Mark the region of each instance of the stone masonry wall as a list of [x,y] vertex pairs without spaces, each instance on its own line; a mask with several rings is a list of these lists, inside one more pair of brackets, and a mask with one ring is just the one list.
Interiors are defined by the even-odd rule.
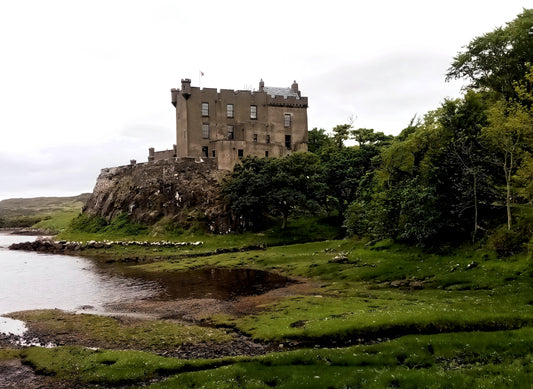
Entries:
[[209,159],[179,158],[103,169],[97,180],[93,193],[83,210],[87,215],[100,216],[110,220],[123,213],[128,213],[135,221],[147,224],[152,224],[164,217],[169,217],[180,223],[186,224],[196,220],[204,221],[212,232],[219,233],[228,233],[231,229],[230,216],[226,209],[221,193],[220,181],[227,172],[217,170],[215,161]]

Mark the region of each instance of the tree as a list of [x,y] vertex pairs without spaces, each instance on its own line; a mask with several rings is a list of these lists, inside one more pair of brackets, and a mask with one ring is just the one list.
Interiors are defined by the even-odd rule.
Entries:
[[324,180],[328,188],[328,194],[336,200],[335,203],[339,213],[339,217],[342,219],[348,205],[356,199],[361,181],[366,174],[374,169],[373,159],[379,155],[379,148],[374,145],[364,145],[360,147],[346,147],[331,153],[323,157]]
[[526,107],[516,103],[500,100],[488,110],[488,118],[489,125],[483,129],[483,135],[488,144],[495,153],[496,162],[503,170],[505,182],[505,200],[507,215],[507,227],[510,231],[512,224],[511,208],[512,196],[512,179],[515,172],[520,163],[521,158],[526,150],[531,144],[533,134],[533,120]]
[[272,159],[268,168],[269,172],[268,177],[270,181],[266,201],[269,207],[270,212],[279,214],[282,218],[282,229],[286,228],[289,215],[296,209],[304,209],[310,211],[315,214],[319,212],[325,203],[327,188],[324,182],[322,181],[323,175],[319,157],[311,153],[302,152],[298,152],[283,158],[276,159]]
[[295,209],[304,209],[317,214],[325,202],[327,189],[322,180],[323,176],[321,164],[318,156],[311,153],[298,152],[283,158],[268,158],[246,157],[235,167],[233,173],[223,182],[223,192],[234,214],[238,219],[242,228],[258,227],[267,213],[282,216],[282,229],[286,228],[288,218]]
[[349,124],[341,124],[343,125],[338,125],[333,128],[333,140],[334,146],[338,149],[342,149],[344,146],[344,142],[349,139],[350,131],[353,125]]
[[333,142],[332,138],[328,135],[324,129],[313,128],[308,134],[308,151],[316,154],[320,154],[324,149],[329,148],[333,146]]
[[269,159],[262,159],[255,157],[247,157],[242,160],[240,164],[236,164],[233,171],[230,176],[224,179],[222,186],[222,190],[225,197],[229,203],[232,213],[237,217],[239,225],[244,229],[255,227],[261,224],[264,213],[268,211],[268,207],[264,199],[269,183],[268,178],[265,173],[266,166],[269,164]]
[[466,50],[457,55],[451,65],[446,76],[446,80],[464,78],[470,81],[469,88],[493,91],[507,99],[517,96],[514,83],[522,78],[526,72],[529,65],[533,59],[533,38],[528,34],[533,23],[533,9],[524,9],[514,20],[501,29],[501,27],[474,39],[466,46]]
[[394,137],[390,135],[386,135],[382,132],[376,132],[372,129],[362,128],[357,129],[349,131],[351,136],[360,146],[367,144],[374,144],[387,142],[392,140]]
[[436,163],[439,167],[437,180],[441,183],[439,191],[446,194],[439,203],[446,204],[455,216],[458,222],[462,224],[462,216],[468,209],[473,209],[472,220],[472,242],[476,239],[480,227],[479,220],[479,208],[481,193],[487,192],[488,183],[487,176],[487,151],[481,140],[481,128],[487,124],[485,100],[481,94],[470,91],[461,99],[453,100],[446,100],[442,106],[440,121],[444,131],[449,137],[444,148],[444,152],[441,157]]

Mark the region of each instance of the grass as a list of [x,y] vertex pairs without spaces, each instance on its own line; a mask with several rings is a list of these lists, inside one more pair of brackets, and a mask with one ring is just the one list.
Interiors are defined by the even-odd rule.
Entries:
[[[83,254],[106,259],[135,258],[146,259],[148,263],[134,265],[151,272],[178,271],[205,266],[242,267],[273,271],[309,282],[300,292],[263,300],[265,304],[252,314],[236,316],[214,314],[206,319],[213,324],[232,327],[258,340],[314,346],[318,349],[304,349],[252,358],[229,358],[206,361],[183,361],[130,351],[98,351],[66,347],[50,350],[36,348],[24,351],[23,359],[40,371],[66,378],[76,377],[85,382],[107,385],[139,383],[148,379],[174,375],[166,381],[153,384],[151,388],[253,388],[276,387],[285,388],[402,387],[406,388],[503,387],[529,387],[533,379],[533,263],[529,254],[500,258],[493,252],[482,247],[468,246],[451,249],[439,254],[383,241],[370,246],[351,239],[335,240],[338,231],[317,219],[294,219],[287,233],[274,228],[262,233],[232,234],[221,236],[189,232],[147,231],[140,235],[126,235],[127,223],[106,232],[65,231],[59,237],[71,240],[131,239],[136,240],[203,241],[203,245],[174,248],[158,248],[134,246],[115,246],[109,249],[87,250]],[[202,327],[194,334],[191,328],[162,321],[149,321],[144,324],[126,325],[114,319],[52,312],[32,313],[24,318],[59,332],[82,333],[100,347],[135,348],[133,344],[138,341],[143,349],[156,350],[158,341],[168,345],[179,344],[187,335],[199,342],[212,328]],[[261,244],[265,249],[213,253],[218,249],[234,249]],[[376,344],[352,346],[361,341],[380,341]],[[315,241],[302,243],[308,233]],[[221,331],[219,341],[225,341],[227,335]]]
[[4,348],[0,348],[0,361],[5,360],[7,360],[16,359],[20,357],[20,350],[10,349]]
[[463,333],[426,336],[411,336],[370,346],[357,346],[340,349],[304,350],[269,355],[211,370],[181,374],[162,383],[151,385],[151,389],[200,387],[205,388],[345,388],[349,387],[382,388],[400,387],[405,388],[456,388],[469,386],[481,388],[506,387],[528,387],[533,381],[533,329],[492,333]]
[[120,320],[116,318],[86,314],[76,314],[55,310],[38,310],[13,313],[10,317],[25,321],[30,328],[36,326],[48,333],[59,334],[63,338],[80,345],[114,348],[121,349],[150,350],[156,351],[174,348],[185,343],[190,344],[197,344],[203,342],[221,343],[232,340],[232,336],[220,329],[190,325],[182,325],[167,321],[159,320]]
[[51,349],[32,347],[22,352],[22,362],[32,366],[39,374],[51,375],[60,379],[71,379],[91,384],[121,385],[130,384],[160,376],[164,376],[182,371],[217,367],[229,362],[222,360],[207,361],[203,360],[190,361],[164,357],[140,351],[102,350],[93,350],[77,346],[65,346]]
[[13,228],[28,227],[51,231],[57,233],[66,229],[69,225],[72,219],[78,216],[86,200],[89,198],[90,194],[86,193],[78,196],[68,197],[45,197],[21,199],[9,199],[0,201],[0,227]]
[[[375,250],[349,240],[343,240],[274,247],[261,251],[228,253],[200,258],[184,258],[141,265],[145,271],[174,271],[201,266],[248,267],[276,271],[288,276],[306,277],[321,284],[311,294],[291,296],[271,302],[262,312],[243,317],[211,316],[215,323],[233,326],[257,339],[279,341],[289,338],[307,341],[336,339],[371,338],[412,333],[424,333],[473,329],[496,329],[515,328],[533,324],[532,271],[530,259],[525,255],[502,260],[489,253],[466,248],[445,256],[426,253],[421,250],[395,246],[385,251]],[[338,257],[345,257],[344,261],[338,262]]]
[[[339,229],[329,224],[328,220],[315,217],[309,217],[295,218],[290,220],[286,229],[282,230],[277,226],[260,233],[249,232],[219,235],[202,232],[186,231],[175,232],[162,230],[156,226],[149,228],[144,228],[138,225],[125,223],[123,216],[108,225],[102,219],[83,216],[74,220],[69,229],[59,234],[56,239],[82,242],[110,240],[119,241],[138,241],[203,242],[202,246],[186,247],[168,249],[161,248],[156,251],[152,248],[134,247],[114,247],[106,251],[96,250],[93,254],[101,253],[118,258],[133,256],[141,256],[147,258],[166,256],[210,253],[220,249],[238,249],[253,246],[267,246],[289,245],[306,241],[319,241],[338,238]],[[86,254],[91,255],[90,249]],[[135,233],[131,232],[132,228]]]
[[89,350],[77,347],[62,347],[54,349],[31,348],[23,352],[23,361],[43,373],[66,379],[76,379],[86,383],[114,385],[144,381],[156,377],[172,376],[168,379],[148,386],[152,389],[203,387],[201,388],[345,388],[349,387],[382,388],[398,387],[407,388],[460,388],[469,386],[479,388],[508,387],[528,387],[533,381],[533,328],[510,331],[484,332],[408,336],[378,344],[353,346],[340,349],[305,349],[256,357],[239,357],[209,360],[196,360],[186,361],[130,351]]
[[48,215],[44,216],[42,220],[31,226],[31,227],[36,229],[54,231],[52,232],[58,233],[67,229],[70,223],[73,219],[79,215],[80,209],[75,207],[71,209],[54,212]]

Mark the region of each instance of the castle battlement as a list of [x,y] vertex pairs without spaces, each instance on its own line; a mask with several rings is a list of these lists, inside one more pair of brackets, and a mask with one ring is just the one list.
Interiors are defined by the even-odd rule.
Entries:
[[290,87],[267,87],[261,79],[258,90],[240,90],[209,88],[202,88],[191,86],[191,80],[186,78],[181,80],[181,88],[171,88],[171,101],[176,109],[176,144],[172,149],[160,151],[150,150],[149,161],[154,162],[160,160],[185,157],[214,159],[220,169],[231,170],[240,159],[248,155],[263,157],[282,157],[296,151],[306,151],[308,138],[307,119],[308,97],[303,97],[295,80]]

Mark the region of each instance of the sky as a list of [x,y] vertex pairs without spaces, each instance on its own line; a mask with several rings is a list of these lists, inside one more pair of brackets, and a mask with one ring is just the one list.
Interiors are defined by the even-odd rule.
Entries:
[[0,9],[0,199],[47,196],[69,196],[92,191],[101,168],[128,164],[131,158],[145,163],[149,146],[159,150],[170,149],[175,142],[175,110],[171,103],[170,88],[179,88],[181,78],[191,78],[194,86],[230,89],[257,89],[260,78],[266,86],[289,87],[295,79],[303,95],[309,97],[308,126],[329,130],[352,119],[355,128],[365,127],[397,135],[415,115],[421,116],[437,107],[447,98],[460,97],[463,81],[445,82],[445,75],[455,55],[474,38],[504,25],[532,5],[530,0],[450,0],[446,1],[404,0],[255,1],[109,0],[2,0]]

